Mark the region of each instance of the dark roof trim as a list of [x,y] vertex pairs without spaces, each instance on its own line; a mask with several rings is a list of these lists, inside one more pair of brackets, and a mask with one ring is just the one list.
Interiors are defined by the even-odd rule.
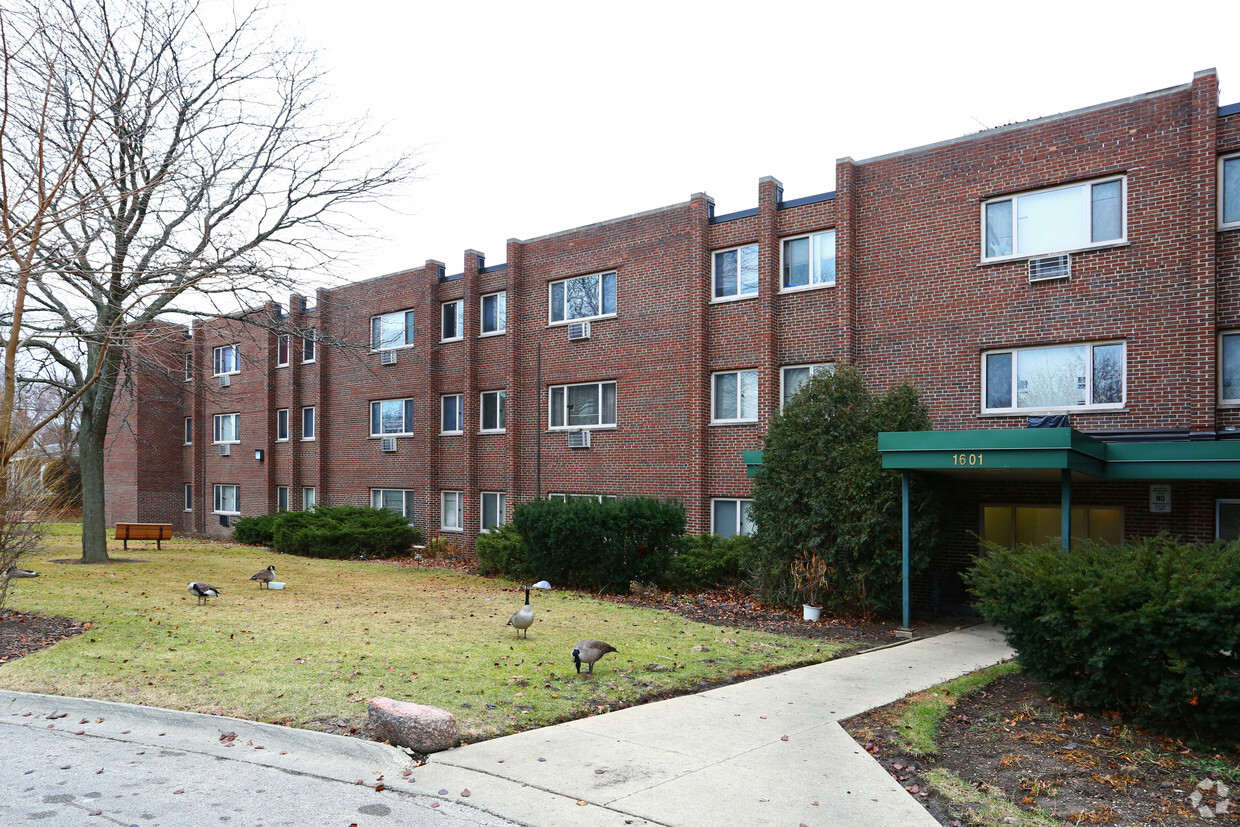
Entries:
[[464,278],[464,273],[458,273],[451,275],[440,275],[439,282],[442,283],[459,280]]
[[1218,117],[1223,117],[1240,113],[1240,103],[1236,103],[1230,105],[1219,107],[1218,112]]
[[836,191],[831,191],[814,195],[784,201],[779,204],[779,209],[784,209],[827,201],[834,200],[836,196]]
[[752,208],[731,213],[712,217],[709,224],[717,224],[733,220],[754,216],[758,214],[758,207]]
[[478,273],[481,275],[498,272],[502,272],[506,270],[506,263],[503,263],[482,268]]

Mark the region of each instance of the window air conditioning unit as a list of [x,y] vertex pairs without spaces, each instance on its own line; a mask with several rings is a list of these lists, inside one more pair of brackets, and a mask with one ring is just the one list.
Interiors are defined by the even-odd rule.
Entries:
[[230,444],[225,443],[219,445],[219,455],[222,457],[230,456]]
[[219,383],[220,387],[229,387],[231,384],[231,376],[227,374],[219,376]]
[[574,322],[568,325],[568,338],[570,341],[579,340],[585,340],[591,338],[591,329],[590,322],[586,321]]
[[395,437],[383,437],[381,440],[381,450],[384,452],[397,452],[397,441]]
[[567,442],[569,448],[590,448],[590,436],[591,432],[587,430],[581,430],[568,433]]
[[1028,260],[1028,278],[1031,283],[1036,282],[1068,278],[1071,272],[1070,253]]
[[394,351],[385,351],[381,353],[381,365],[395,365],[397,362],[397,353]]

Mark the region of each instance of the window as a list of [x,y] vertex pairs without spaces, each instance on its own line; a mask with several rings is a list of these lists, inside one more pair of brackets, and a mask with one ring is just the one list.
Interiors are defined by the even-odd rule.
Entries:
[[728,537],[739,535],[752,535],[754,531],[754,525],[750,517],[750,511],[752,504],[752,500],[746,499],[727,499],[721,498],[712,500],[712,534]]
[[193,509],[193,488],[192,483],[184,483],[184,501],[183,510],[190,513]]
[[492,335],[506,332],[506,292],[499,292],[481,297],[481,335]]
[[276,442],[284,442],[289,440],[289,409],[280,409],[275,413],[277,414],[276,431]]
[[550,295],[550,323],[554,324],[583,319],[590,319],[616,314],[616,272],[582,276],[551,283],[549,287]]
[[214,414],[213,443],[239,443],[239,414],[233,413],[231,414]]
[[503,389],[497,391],[485,392],[481,393],[481,432],[504,432],[506,427],[506,393]]
[[408,310],[371,317],[371,349],[376,351],[398,348],[413,345],[415,340],[414,323],[414,314],[412,310]]
[[462,493],[458,491],[442,491],[441,496],[441,530],[450,531],[463,531],[463,506]]
[[377,401],[370,403],[371,436],[406,436],[413,434],[413,418],[414,402],[411,398]]
[[749,422],[756,421],[758,417],[758,372],[754,370],[737,371],[717,373],[713,375],[713,422]]
[[277,512],[285,512],[289,510],[289,486],[277,486]]
[[214,348],[214,376],[240,373],[240,366],[239,345],[234,344]]
[[187,445],[191,445],[193,441],[193,421],[192,417],[185,417],[183,424],[183,444]]
[[1030,348],[989,352],[983,355],[983,412],[1024,412],[1081,409],[1117,409],[1125,403],[1125,342]]
[[497,492],[481,492],[481,531],[487,531],[504,525],[506,521],[505,509],[506,503],[506,494]]
[[283,334],[277,337],[277,367],[283,367],[290,365],[290,334]]
[[756,243],[733,249],[715,252],[713,256],[713,297],[717,300],[757,295],[759,272],[758,268],[759,248]]
[[313,329],[307,331],[303,339],[302,350],[302,363],[313,363],[316,359],[316,331]]
[[987,201],[983,205],[983,260],[1054,253],[1120,242],[1125,238],[1125,178],[1117,177],[1100,181],[1058,187]]
[[836,276],[836,234],[834,230],[783,240],[782,289],[789,290],[834,285]]
[[193,377],[193,358],[192,353],[184,353],[184,381],[192,381]]
[[441,434],[458,434],[463,432],[463,397],[459,394],[447,395],[441,397]]
[[1240,500],[1232,499],[1221,499],[1216,501],[1216,535],[1217,539],[1229,542],[1240,540]]
[[549,387],[550,428],[579,428],[610,427],[616,425],[616,382],[602,382]]
[[1240,332],[1224,333],[1220,338],[1219,350],[1220,354],[1220,401],[1229,404],[1240,404]]
[[[415,516],[414,498],[416,493],[412,490],[392,489],[371,489],[371,503],[373,508],[388,510],[400,515],[412,524]],[[313,489],[309,489],[311,493],[313,499]]]
[[454,341],[463,338],[463,300],[458,300],[443,303],[441,308],[442,312],[442,324],[441,341]]
[[1240,154],[1223,157],[1220,161],[1220,192],[1219,196],[1220,226],[1225,227],[1240,227]]
[[316,506],[316,487],[303,487],[302,492],[302,504],[303,510],[313,510]]
[[239,486],[231,484],[215,484],[214,489],[214,514],[240,515],[239,500]]
[[[1024,544],[1041,544],[1060,541],[1061,537],[1061,508],[1056,505],[1043,505],[994,506],[988,505],[982,507],[982,540],[1009,547]],[[1070,521],[1070,532],[1072,540],[1086,540],[1119,545],[1123,539],[1123,509],[1118,507],[1072,507]]]
[[829,372],[834,370],[834,364],[818,364],[784,367],[781,372],[781,410],[792,398],[809,380],[812,376],[822,371]]
[[587,494],[573,494],[571,493],[566,495],[562,494],[553,496],[560,499],[584,499],[593,500],[601,503],[605,501],[614,502],[618,500],[618,497],[611,495]]
[[302,434],[301,439],[305,441],[315,440],[316,416],[316,408],[312,406],[302,407]]

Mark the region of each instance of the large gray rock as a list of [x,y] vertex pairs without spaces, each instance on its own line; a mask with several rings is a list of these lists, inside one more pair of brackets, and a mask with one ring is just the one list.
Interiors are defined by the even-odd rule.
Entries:
[[458,745],[459,737],[456,717],[444,709],[380,697],[371,700],[369,704],[369,721],[378,737],[394,745],[407,747],[417,752],[425,754],[452,748]]

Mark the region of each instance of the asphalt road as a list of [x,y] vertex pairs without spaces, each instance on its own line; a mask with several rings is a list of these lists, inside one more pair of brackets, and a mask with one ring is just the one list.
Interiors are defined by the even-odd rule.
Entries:
[[453,803],[396,791],[406,778],[391,779],[392,789],[378,792],[370,787],[181,750],[147,746],[131,742],[20,726],[0,726],[0,825],[136,825],[143,827],[223,825],[285,825],[339,827],[381,825],[452,827],[503,827],[512,823]]

